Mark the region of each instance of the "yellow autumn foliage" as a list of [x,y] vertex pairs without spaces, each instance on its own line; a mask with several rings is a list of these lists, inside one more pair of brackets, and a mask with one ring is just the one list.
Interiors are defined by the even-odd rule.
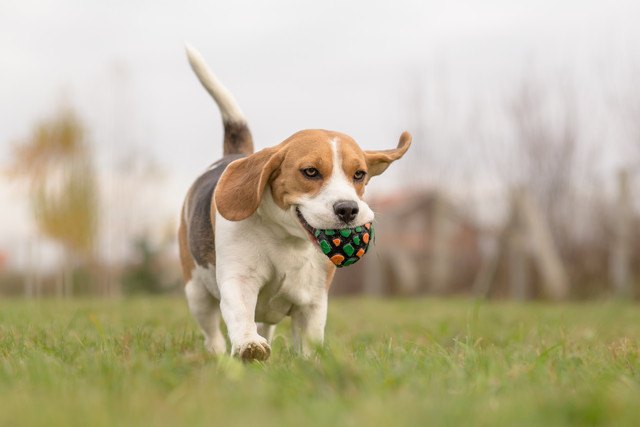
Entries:
[[10,172],[15,177],[27,182],[33,216],[39,230],[42,234],[56,241],[72,254],[87,258],[93,254],[95,238],[97,233],[98,205],[99,201],[95,168],[92,159],[91,147],[86,140],[84,127],[79,119],[71,109],[65,109],[51,119],[44,121],[36,125],[30,137],[15,145],[13,162]]

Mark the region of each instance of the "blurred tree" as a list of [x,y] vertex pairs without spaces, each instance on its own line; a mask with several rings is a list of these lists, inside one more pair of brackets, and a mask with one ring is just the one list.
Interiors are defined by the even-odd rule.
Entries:
[[572,92],[564,92],[555,98],[555,104],[542,85],[534,81],[525,81],[511,104],[512,121],[514,125],[516,141],[520,156],[517,168],[522,183],[531,189],[556,229],[564,229],[566,224],[562,215],[570,212],[571,194],[574,190],[579,126],[577,117],[578,113],[575,100]]
[[86,132],[80,120],[70,108],[64,108],[54,117],[36,125],[31,136],[14,147],[12,166],[10,170],[13,176],[27,182],[33,216],[39,232],[60,244],[64,250],[65,258],[61,282],[66,294],[71,294],[73,265],[78,261],[93,263],[99,201],[95,168],[93,163],[91,147],[86,140]]
[[124,293],[129,295],[146,294],[156,294],[169,292],[179,288],[179,283],[167,268],[167,250],[171,241],[165,239],[158,243],[154,243],[147,234],[136,239],[134,243],[135,250],[133,262],[126,266],[121,279]]
[[576,193],[577,185],[580,181],[580,173],[589,168],[579,168],[579,148],[580,132],[578,103],[572,90],[566,87],[563,91],[552,92],[541,82],[534,79],[524,81],[509,105],[514,133],[515,162],[510,165],[516,185],[526,187],[540,206],[562,254],[566,256],[573,244],[575,219]]

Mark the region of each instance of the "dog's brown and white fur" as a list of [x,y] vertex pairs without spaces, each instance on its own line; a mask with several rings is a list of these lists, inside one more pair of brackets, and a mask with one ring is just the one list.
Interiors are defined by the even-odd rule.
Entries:
[[[291,315],[294,347],[302,353],[308,354],[313,345],[322,344],[326,319],[328,290],[336,268],[319,250],[312,234],[315,228],[330,229],[352,227],[373,221],[374,213],[362,199],[366,185],[371,177],[382,173],[391,163],[404,155],[411,143],[410,135],[404,132],[396,149],[381,151],[362,151],[352,138],[342,133],[323,130],[302,130],[275,146],[253,153],[253,142],[244,116],[230,92],[218,81],[197,51],[187,45],[187,55],[194,72],[220,108],[224,124],[224,156],[197,179],[190,189],[183,204],[179,233],[180,255],[189,307],[204,333],[206,348],[215,353],[225,353],[225,339],[220,329],[221,318],[225,320],[231,345],[231,353],[245,360],[266,360],[270,354],[270,342],[276,323]],[[347,215],[335,209],[340,202],[350,207]]]

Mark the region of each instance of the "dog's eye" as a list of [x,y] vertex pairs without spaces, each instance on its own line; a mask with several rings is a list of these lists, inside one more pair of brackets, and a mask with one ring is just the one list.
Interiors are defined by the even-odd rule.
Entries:
[[366,172],[362,170],[359,170],[355,172],[354,176],[354,180],[357,181],[362,181],[366,175]]
[[321,178],[321,176],[319,172],[316,168],[306,168],[301,170],[301,171],[305,177],[315,179]]

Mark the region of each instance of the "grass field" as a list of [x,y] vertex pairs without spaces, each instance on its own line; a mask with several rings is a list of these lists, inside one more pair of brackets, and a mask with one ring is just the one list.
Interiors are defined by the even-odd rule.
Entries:
[[71,426],[312,425],[472,425],[477,426],[640,425],[640,306],[600,303],[562,305],[473,302],[462,300],[395,300],[335,299],[331,302],[326,347],[310,360],[301,360],[289,351],[288,324],[280,325],[274,341],[272,358],[265,364],[244,365],[227,357],[216,359],[202,351],[201,339],[182,299],[151,298],[119,301],[0,301],[0,426]]

